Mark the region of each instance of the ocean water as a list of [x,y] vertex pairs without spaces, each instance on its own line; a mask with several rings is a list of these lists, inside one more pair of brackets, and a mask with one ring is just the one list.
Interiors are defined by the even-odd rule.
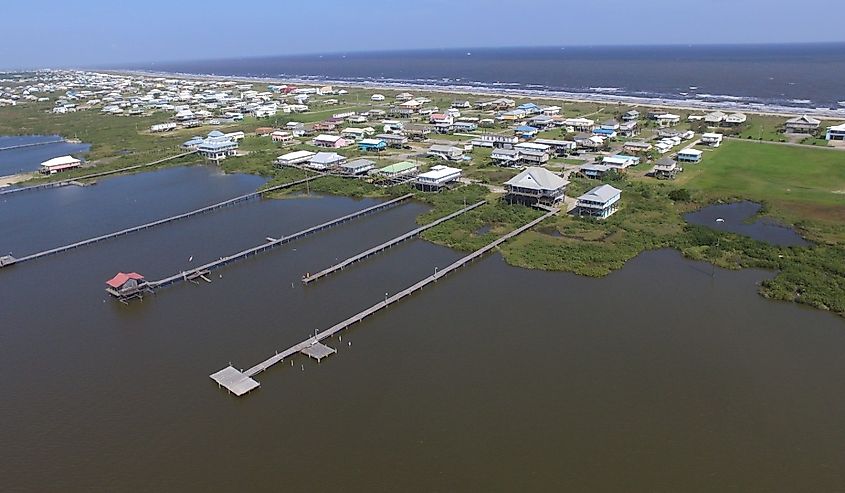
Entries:
[[231,76],[326,80],[356,83],[397,84],[471,88],[495,88],[506,90],[614,95],[627,97],[730,104],[839,109],[845,107],[845,43],[819,44],[714,46],[687,46],[567,47],[427,50],[269,57],[195,61],[149,65],[133,68],[169,72]]

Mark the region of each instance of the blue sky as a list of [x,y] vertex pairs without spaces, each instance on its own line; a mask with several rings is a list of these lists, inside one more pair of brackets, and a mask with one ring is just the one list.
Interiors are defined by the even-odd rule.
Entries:
[[269,0],[232,1],[146,0],[142,2],[41,0],[3,2],[3,27],[0,45],[0,69],[102,65],[141,62],[366,50],[465,47],[589,45],[610,44],[695,44],[845,41],[845,1],[832,1],[812,4],[787,0],[605,0],[593,2],[556,0],[366,0],[354,2],[337,0],[303,1]]

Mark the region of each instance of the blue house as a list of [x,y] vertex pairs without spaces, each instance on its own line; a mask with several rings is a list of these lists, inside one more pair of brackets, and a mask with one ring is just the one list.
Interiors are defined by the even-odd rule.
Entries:
[[385,141],[381,139],[364,139],[358,142],[359,150],[366,152],[374,151],[377,152],[381,151],[385,149],[387,145]]
[[610,138],[614,138],[618,135],[616,131],[612,129],[598,127],[593,130],[593,134],[598,135],[604,136]]
[[531,126],[524,125],[516,127],[515,131],[517,135],[525,139],[529,139],[534,138],[537,134],[539,130]]
[[524,111],[529,114],[534,114],[541,113],[541,110],[542,111],[540,107],[533,103],[524,103],[516,108]]

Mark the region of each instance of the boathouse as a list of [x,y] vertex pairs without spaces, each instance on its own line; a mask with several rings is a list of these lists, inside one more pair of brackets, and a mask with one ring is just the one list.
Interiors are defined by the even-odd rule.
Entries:
[[611,185],[603,184],[592,189],[577,199],[576,211],[579,216],[585,216],[603,219],[608,217],[618,210],[618,203],[621,197],[621,190],[617,189]]
[[539,203],[549,205],[553,205],[564,199],[565,189],[569,182],[563,178],[542,167],[529,167],[521,173],[504,183],[507,193],[506,200],[532,204]]
[[141,298],[144,292],[149,290],[146,282],[144,276],[134,272],[128,273],[120,272],[106,282],[107,287],[106,292],[113,296],[122,300],[127,300],[136,297]]

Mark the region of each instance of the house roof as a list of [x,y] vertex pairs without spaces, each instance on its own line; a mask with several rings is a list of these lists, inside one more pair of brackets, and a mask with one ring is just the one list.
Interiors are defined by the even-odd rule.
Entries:
[[80,163],[80,160],[68,155],[65,156],[62,156],[53,158],[48,160],[41,163],[41,166],[48,167],[53,167],[74,164]]
[[793,118],[786,121],[789,124],[803,124],[818,125],[821,123],[820,120],[814,118],[807,115],[801,115],[803,116]]
[[389,173],[397,173],[410,170],[418,167],[415,163],[408,161],[402,161],[404,162],[395,163],[379,169],[380,172]]
[[352,161],[351,161],[341,165],[342,168],[355,169],[365,167],[375,167],[375,162],[370,160],[364,159],[357,159]]
[[459,151],[462,149],[450,145],[446,145],[434,144],[428,149],[432,152],[450,152]]
[[621,190],[607,184],[603,184],[592,189],[578,198],[578,200],[587,200],[605,203],[621,193]]
[[120,272],[111,279],[105,282],[107,285],[113,288],[118,288],[122,286],[131,279],[138,280],[144,280],[143,276],[135,272],[127,273]]
[[346,159],[345,157],[339,154],[332,152],[319,152],[310,158],[310,163],[315,164],[330,164]]
[[505,183],[507,185],[522,188],[538,190],[557,190],[567,185],[568,181],[544,168],[538,167],[530,167],[525,170]]

